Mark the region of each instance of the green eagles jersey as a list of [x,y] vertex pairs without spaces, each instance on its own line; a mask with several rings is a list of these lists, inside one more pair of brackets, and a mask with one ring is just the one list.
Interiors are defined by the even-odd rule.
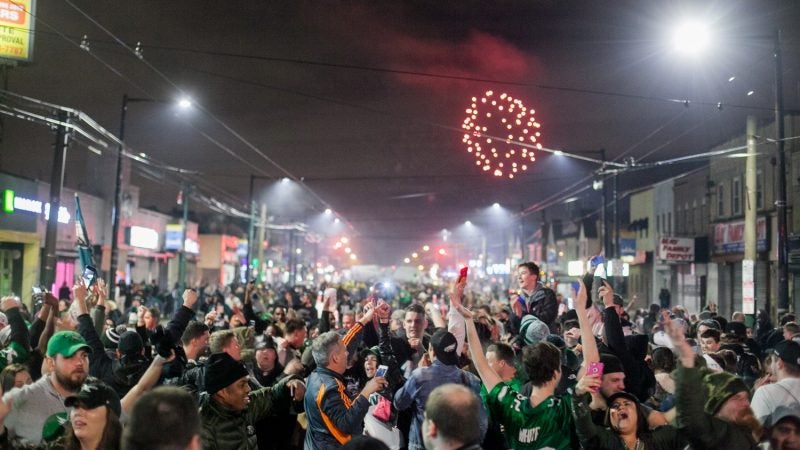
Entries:
[[551,396],[536,407],[532,407],[529,398],[523,396],[513,389],[507,383],[498,383],[487,396],[487,404],[491,416],[503,425],[509,449],[522,450],[568,449],[577,448],[577,440],[574,434],[573,420],[571,411],[572,397],[568,394],[558,398]]

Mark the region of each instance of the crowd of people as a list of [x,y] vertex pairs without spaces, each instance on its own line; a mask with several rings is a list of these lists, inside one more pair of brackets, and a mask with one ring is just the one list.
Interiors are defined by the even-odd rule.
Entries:
[[654,303],[648,310],[633,310],[606,280],[588,274],[579,281],[571,305],[539,281],[540,267],[529,261],[518,266],[515,286],[504,294],[468,292],[465,276],[446,287],[330,286],[284,289],[251,283],[229,287],[201,286],[181,292],[159,292],[155,283],[108,288],[101,282],[35,295],[29,304],[10,294],[0,301],[0,448],[9,449],[320,449],[627,449],[800,449],[800,330],[793,314],[785,314],[775,327],[765,310],[752,319],[737,311],[729,318],[718,315],[713,305],[698,313]]

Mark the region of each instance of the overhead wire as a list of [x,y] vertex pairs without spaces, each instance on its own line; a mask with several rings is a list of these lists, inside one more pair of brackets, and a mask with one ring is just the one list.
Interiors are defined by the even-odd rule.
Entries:
[[[248,148],[257,154],[289,178],[300,184],[301,186],[324,206],[329,207],[329,203],[323,199],[315,192],[303,183],[300,179],[278,162],[271,158],[237,131],[216,115],[200,104],[197,104],[197,108],[232,135]],[[137,54],[136,50],[127,45],[113,33],[76,5],[70,0],[65,0],[65,2],[80,14],[112,38],[120,45],[140,60],[163,80],[179,92],[185,95],[185,92],[174,82],[160,70],[144,58]]]
[[[100,63],[110,71],[131,85],[137,90],[150,98],[156,98],[149,91],[128,77],[94,53],[89,49],[84,49],[81,44],[72,39],[50,24],[28,10],[22,4],[14,3],[19,7],[34,20],[52,30],[54,34],[60,37],[74,46],[86,52],[94,59]],[[152,163],[148,159],[134,153],[127,152],[123,147],[122,153],[127,157],[142,164],[151,165]],[[192,171],[171,166],[164,163],[159,163],[159,168],[169,170],[184,175],[191,173]],[[205,133],[200,133],[213,142],[216,142],[223,150],[230,151]],[[41,120],[48,120],[53,126],[58,125],[58,121],[42,117]],[[121,45],[135,54],[135,51],[126,46],[123,41],[118,41]],[[73,126],[72,129],[83,134],[81,127]],[[225,191],[213,185],[211,189],[220,192],[225,192]],[[97,26],[106,31],[102,26],[94,22]],[[68,0],[64,0],[69,4],[75,6]],[[204,183],[208,190],[209,183]],[[84,119],[88,119],[88,116],[82,115]],[[226,192],[225,195],[233,195]],[[12,107],[11,112],[15,112]],[[213,197],[208,197],[215,201]],[[153,175],[150,174],[151,180]],[[112,37],[116,38],[112,33]],[[90,20],[92,19],[85,15]],[[84,134],[84,137],[89,137]],[[235,211],[235,208],[230,209]]]
[[[465,81],[486,82],[534,87],[542,89],[548,89],[599,95],[607,95],[644,100],[655,100],[686,104],[689,100],[617,93],[602,91],[545,85],[534,83],[521,83],[472,77],[454,76],[422,72],[379,68],[375,67],[329,63],[288,58],[277,58],[219,52],[211,52],[165,47],[150,46],[146,48],[162,49],[200,53],[216,56],[223,56],[282,62],[298,64],[306,64],[338,68],[374,71],[375,72],[388,72],[400,74],[439,78],[446,78]],[[234,130],[208,111],[201,109],[254,151],[295,180],[301,183],[305,180],[289,174],[284,168],[277,164]],[[112,37],[118,43],[132,53],[136,54],[136,52],[68,0],[65,1]],[[663,125],[615,159],[619,158],[651,137],[679,117],[679,115]],[[180,89],[148,61],[144,62],[176,89]],[[760,108],[743,105],[726,104],[725,107],[736,107],[765,110],[771,110],[768,108]],[[692,101],[691,104],[712,105],[718,105],[711,102],[704,102]],[[454,131],[463,132],[463,130],[439,124],[434,124]],[[648,156],[666,145],[662,145],[650,151],[646,156]],[[311,191],[318,200],[327,205],[321,198]],[[552,152],[558,151],[553,149],[541,149]],[[586,158],[592,162],[598,161]]]

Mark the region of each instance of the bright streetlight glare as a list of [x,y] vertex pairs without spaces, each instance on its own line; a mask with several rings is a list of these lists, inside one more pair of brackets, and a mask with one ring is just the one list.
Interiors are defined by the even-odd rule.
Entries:
[[192,101],[187,98],[181,98],[178,103],[178,106],[182,109],[188,109],[192,107]]
[[500,204],[496,202],[494,203],[493,203],[492,207],[495,208],[500,208]]
[[472,224],[473,223],[469,220],[467,220],[466,222],[465,220],[465,225],[467,226],[471,226]]
[[425,251],[426,252],[430,250],[430,247],[428,245],[424,245],[422,248],[424,252]]
[[711,36],[708,27],[703,23],[699,21],[686,21],[678,26],[675,31],[672,38],[672,45],[674,50],[686,54],[698,55],[704,52],[710,44]]
[[332,212],[333,211],[329,208],[326,208],[324,212],[326,215],[330,215]]
[[563,151],[559,150],[556,150],[552,153],[556,156],[561,156],[563,155]]

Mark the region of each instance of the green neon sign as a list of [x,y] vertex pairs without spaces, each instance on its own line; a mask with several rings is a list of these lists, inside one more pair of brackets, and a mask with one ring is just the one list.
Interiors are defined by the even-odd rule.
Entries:
[[5,189],[3,195],[3,210],[8,213],[14,213],[14,204],[15,192],[10,189]]

